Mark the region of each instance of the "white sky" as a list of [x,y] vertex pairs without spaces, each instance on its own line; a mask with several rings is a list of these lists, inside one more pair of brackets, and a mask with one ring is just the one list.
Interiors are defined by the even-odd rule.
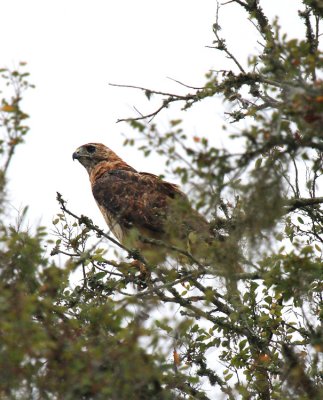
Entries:
[[[30,205],[29,217],[31,224],[40,222],[50,227],[51,220],[59,210],[55,199],[57,190],[61,192],[73,211],[85,214],[104,227],[104,222],[92,198],[86,172],[80,164],[72,161],[72,153],[79,146],[90,141],[102,142],[112,148],[137,169],[158,173],[163,172],[163,166],[159,159],[152,157],[144,159],[141,153],[134,148],[122,148],[123,133],[132,134],[127,124],[115,124],[118,118],[134,115],[133,105],[143,112],[153,111],[153,105],[148,104],[142,93],[129,89],[120,89],[109,86],[109,82],[138,85],[161,90],[177,92],[184,90],[166,78],[171,77],[194,86],[203,85],[204,75],[210,68],[221,69],[230,66],[217,51],[205,48],[213,42],[212,25],[215,21],[216,0],[121,0],[117,1],[97,0],[12,0],[8,1],[0,0],[1,66],[15,66],[20,61],[27,61],[32,83],[36,83],[36,89],[30,92],[25,100],[25,111],[30,114],[29,124],[32,129],[26,138],[26,144],[19,148],[11,166],[9,191],[12,207],[19,208]],[[256,48],[257,33],[238,6],[230,4],[222,8],[220,14],[223,33],[231,49],[243,63]],[[187,128],[190,133],[208,136],[213,140],[220,140],[225,107],[219,99],[209,103],[205,111],[200,105],[181,116],[188,119]],[[271,17],[278,13],[291,35],[303,35],[303,25],[296,24],[298,0],[263,0],[262,4]],[[168,119],[180,117],[178,113],[167,110],[158,119],[166,128]]]

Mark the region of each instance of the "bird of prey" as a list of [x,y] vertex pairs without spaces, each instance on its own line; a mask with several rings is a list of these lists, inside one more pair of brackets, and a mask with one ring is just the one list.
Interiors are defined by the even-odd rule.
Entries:
[[[203,257],[203,253],[211,239],[210,225],[202,215],[192,208],[186,196],[176,185],[163,180],[151,173],[139,172],[130,166],[105,145],[98,143],[88,143],[77,148],[73,155],[73,160],[77,159],[85,168],[89,175],[93,195],[102,214],[110,230],[123,245],[130,249],[138,249],[147,260],[152,263],[157,263],[165,260],[168,255],[174,256],[174,248],[171,252],[169,247],[176,247],[188,252],[197,257]],[[146,242],[145,238],[162,241],[167,246],[157,246]]]

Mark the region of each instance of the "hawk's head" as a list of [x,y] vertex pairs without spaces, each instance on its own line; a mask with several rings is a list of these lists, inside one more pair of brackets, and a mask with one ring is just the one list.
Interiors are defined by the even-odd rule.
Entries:
[[104,161],[113,161],[117,157],[114,152],[104,145],[99,143],[90,143],[83,145],[76,149],[76,150],[73,154],[73,160],[77,159],[87,170],[89,172],[101,162]]
[[109,148],[102,144],[98,143],[88,143],[76,149],[76,150],[73,154],[73,160],[77,159],[85,168],[89,174],[91,183],[94,184],[96,180],[106,172],[113,170],[118,170],[122,169],[136,171],[126,163],[119,157]]

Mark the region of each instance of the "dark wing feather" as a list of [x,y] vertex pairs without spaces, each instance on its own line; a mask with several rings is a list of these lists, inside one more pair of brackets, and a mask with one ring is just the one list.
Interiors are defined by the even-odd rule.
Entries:
[[136,228],[140,231],[142,229],[161,234],[165,232],[164,226],[170,202],[178,196],[185,198],[185,196],[176,186],[162,180],[153,174],[145,173],[141,173],[129,170],[113,170],[106,173],[96,181],[92,188],[93,194],[100,207],[102,207],[114,216],[122,228]]

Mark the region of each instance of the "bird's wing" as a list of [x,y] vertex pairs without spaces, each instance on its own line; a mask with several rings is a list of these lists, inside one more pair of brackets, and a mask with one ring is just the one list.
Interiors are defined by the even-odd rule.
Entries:
[[177,197],[185,198],[185,195],[178,189],[176,185],[163,181],[153,174],[137,172],[133,170],[126,170],[118,169],[107,172],[96,181],[92,187],[93,194],[102,212],[112,216],[121,227],[126,229],[135,228],[139,231],[164,234],[165,230],[165,222],[167,218],[170,202]]

